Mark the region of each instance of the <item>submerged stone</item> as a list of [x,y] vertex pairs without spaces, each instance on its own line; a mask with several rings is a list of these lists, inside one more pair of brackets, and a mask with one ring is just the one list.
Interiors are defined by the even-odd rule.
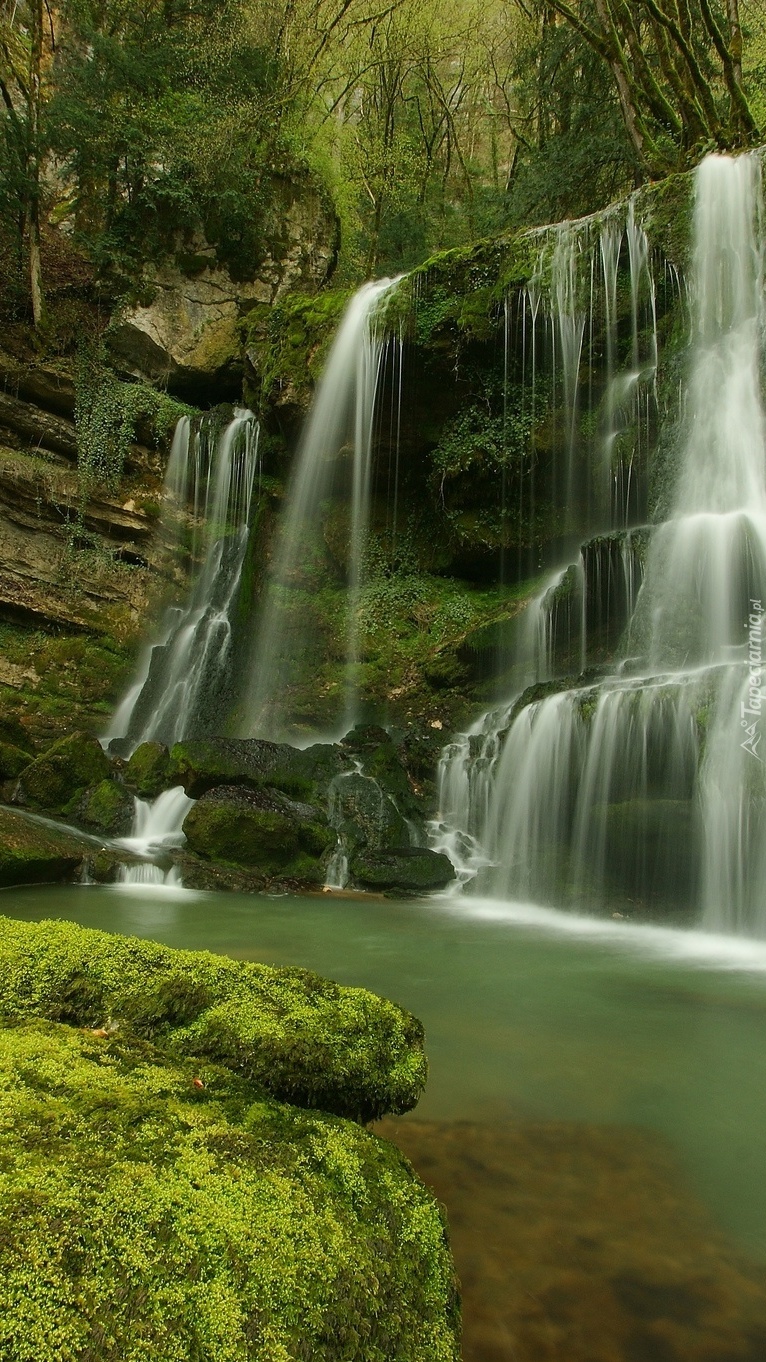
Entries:
[[97,740],[82,732],[76,732],[56,743],[46,752],[28,765],[20,774],[13,802],[38,810],[57,812],[69,811],[85,790],[109,778],[111,771],[110,763]]
[[443,888],[455,878],[454,866],[446,855],[424,848],[408,848],[358,852],[350,861],[350,873],[353,880],[362,886],[372,889],[396,889],[416,893]]
[[183,827],[190,849],[205,858],[258,869],[268,876],[279,875],[319,884],[324,878],[323,855],[335,843],[335,834],[329,827],[323,812],[313,806],[291,800],[276,790],[229,786],[222,786],[207,792],[198,800],[186,816]]
[[36,883],[50,883],[77,878],[87,855],[88,848],[86,843],[67,831],[58,829],[3,807],[0,811],[0,887]]

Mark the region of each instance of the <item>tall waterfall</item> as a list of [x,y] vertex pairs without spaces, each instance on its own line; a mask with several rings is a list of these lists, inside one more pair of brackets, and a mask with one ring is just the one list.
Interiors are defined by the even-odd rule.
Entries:
[[183,531],[192,535],[189,547],[193,570],[186,600],[167,609],[159,636],[145,649],[134,684],[116,712],[107,741],[120,740],[122,751],[131,751],[145,740],[158,740],[170,744],[186,736],[207,732],[219,725],[231,687],[233,619],[248,541],[251,502],[258,459],[259,427],[251,412],[240,408],[222,431],[214,414],[203,417],[196,430],[185,417],[178,422],[168,464],[163,499],[164,516],[170,539],[177,544]]
[[314,575],[324,553],[323,520],[331,497],[341,488],[348,518],[340,530],[346,544],[347,601],[338,649],[346,664],[344,692],[337,704],[337,723],[345,730],[354,723],[358,698],[358,606],[370,504],[371,456],[376,399],[386,336],[377,319],[381,301],[398,281],[385,279],[363,285],[352,298],[334,340],[297,455],[257,624],[252,659],[252,681],[245,707],[243,733],[274,737],[290,729],[290,687],[304,665],[310,662],[317,623],[311,596],[318,587]]
[[[685,389],[685,424],[678,446],[669,518],[651,532],[641,590],[623,552],[622,600],[629,621],[624,660],[607,678],[521,699],[484,717],[473,732],[446,749],[441,766],[443,841],[462,828],[468,872],[482,866],[481,889],[498,895],[642,911],[658,906],[696,913],[710,929],[766,934],[766,775],[761,744],[763,618],[766,601],[766,438],[761,386],[764,334],[762,195],[760,160],[755,154],[738,157],[709,156],[697,170],[691,271],[692,333]],[[527,647],[538,682],[552,676],[551,633],[557,626],[553,611],[562,599],[559,579],[548,583],[532,608]],[[627,224],[633,278],[650,267],[640,230],[633,219]],[[562,313],[572,366],[580,331],[565,282]],[[628,505],[626,469],[612,466],[613,509]],[[605,281],[611,281],[617,248],[611,235],[601,237]],[[582,557],[579,580],[584,616],[595,565]],[[613,375],[607,417],[616,427],[619,384]],[[639,336],[634,332],[633,375],[643,368]],[[613,345],[607,344],[607,363],[613,365]],[[565,400],[574,403],[570,377]]]

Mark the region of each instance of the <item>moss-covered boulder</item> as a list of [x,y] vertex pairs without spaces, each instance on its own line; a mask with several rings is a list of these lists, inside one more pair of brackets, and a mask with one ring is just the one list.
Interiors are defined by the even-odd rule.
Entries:
[[459,1362],[459,1315],[453,1270],[442,1217],[436,1202],[395,1147],[347,1120],[277,1104],[221,1066],[174,1061],[128,1035],[84,1034],[66,1025],[35,1021],[0,1030],[0,1354],[6,1362],[62,1362],[62,1358],[130,1362],[298,1362]]
[[111,771],[110,763],[97,740],[82,732],[76,732],[56,743],[46,752],[32,762],[21,772],[13,801],[33,809],[61,813],[71,811],[86,789],[93,787],[110,777]]
[[323,799],[332,780],[336,775],[350,766],[350,762],[338,746],[327,744],[316,744],[303,750],[284,744],[255,739],[233,739],[212,738],[178,743],[172,748],[169,784],[182,784],[188,796],[196,799],[215,787],[225,785],[239,785],[256,789],[270,787],[302,799]]
[[336,839],[322,810],[290,799],[279,791],[233,786],[222,786],[207,792],[194,804],[182,825],[191,851],[208,859],[261,870],[266,875],[292,878],[320,884],[324,877],[324,856]]
[[24,923],[0,917],[0,1018],[16,1022],[36,1016],[84,1027],[120,1024],[121,1033],[152,1042],[174,1060],[191,1057],[225,1065],[279,1100],[366,1121],[387,1112],[403,1112],[414,1106],[422,1093],[427,1072],[421,1023],[398,1006],[365,990],[342,987],[308,971],[236,961],[207,953],[173,950],[157,944],[86,929],[63,922]]
[[34,745],[28,733],[20,721],[14,714],[0,713],[0,743],[12,746],[28,754],[28,759],[34,752]]
[[125,788],[113,780],[105,779],[84,794],[76,808],[74,815],[77,823],[88,829],[106,836],[125,836],[130,832],[133,820],[134,806],[133,798]]
[[78,878],[89,850],[87,842],[69,833],[5,808],[0,808],[0,887],[37,883],[49,883]]
[[350,861],[350,877],[358,884],[368,889],[399,890],[410,893],[426,892],[443,888],[456,878],[454,868],[447,856],[426,848],[410,847],[391,850],[365,850],[357,852]]
[[347,847],[367,847],[375,849],[409,845],[409,835],[407,826],[393,801],[386,795],[378,782],[360,773],[353,772],[334,781],[330,796],[331,821]]
[[16,779],[30,762],[30,757],[28,753],[10,743],[6,743],[0,740],[0,782]]
[[170,757],[168,749],[163,743],[149,741],[143,743],[133,752],[124,769],[123,776],[127,788],[135,795],[144,800],[153,800],[173,783],[169,778]]

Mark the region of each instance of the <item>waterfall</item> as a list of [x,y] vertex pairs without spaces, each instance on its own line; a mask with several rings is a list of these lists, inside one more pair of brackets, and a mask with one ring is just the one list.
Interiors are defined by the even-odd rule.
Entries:
[[132,686],[116,712],[107,741],[119,740],[121,750],[127,753],[146,740],[159,740],[169,745],[184,737],[208,732],[219,723],[231,688],[233,620],[248,542],[251,502],[258,459],[259,427],[251,412],[239,408],[222,431],[214,414],[205,416],[194,431],[186,417],[179,421],[172,446],[163,493],[164,527],[176,552],[182,535],[190,532],[189,552],[194,571],[185,602],[168,608],[158,636],[145,649]]
[[255,630],[251,684],[245,707],[244,734],[274,737],[291,730],[290,689],[303,666],[312,665],[312,647],[320,647],[314,598],[321,576],[324,521],[332,495],[340,488],[346,523],[340,527],[345,549],[348,594],[338,651],[345,657],[343,693],[337,705],[337,722],[345,733],[357,718],[358,608],[369,519],[373,428],[386,333],[378,321],[381,302],[398,281],[386,279],[365,284],[352,298],[332,346],[299,447],[280,522],[269,577]]
[[[440,770],[441,820],[436,839],[457,827],[468,840],[463,867],[478,869],[482,891],[549,902],[694,912],[711,929],[766,935],[766,771],[761,750],[762,644],[766,598],[766,424],[760,389],[765,333],[760,158],[751,153],[735,158],[711,155],[697,169],[690,284],[692,331],[685,388],[685,425],[678,444],[669,519],[652,529],[594,539],[582,549],[580,567],[584,638],[592,646],[595,602],[614,628],[629,623],[624,644],[631,663],[613,663],[604,680],[526,694],[491,714],[444,753]],[[626,226],[632,286],[631,369],[623,375],[639,388],[656,369],[655,340],[644,355],[637,318],[639,280],[652,278],[645,237],[631,212]],[[536,634],[535,681],[557,676],[554,606],[564,578],[559,575],[531,605],[527,638]],[[600,239],[607,300],[616,298],[613,274],[620,247],[611,231]],[[616,427],[614,346],[609,343],[613,302],[607,309],[607,420]],[[615,522],[629,502],[624,487],[612,506]],[[640,424],[640,404],[633,403],[634,424]]]
[[175,787],[164,792],[152,803],[135,798],[133,825],[129,836],[119,839],[119,844],[143,860],[122,866],[117,883],[129,886],[162,886],[179,888],[183,885],[178,867],[174,865],[164,867],[156,861],[161,861],[167,852],[183,845],[182,824],[194,801],[188,797],[182,787]]

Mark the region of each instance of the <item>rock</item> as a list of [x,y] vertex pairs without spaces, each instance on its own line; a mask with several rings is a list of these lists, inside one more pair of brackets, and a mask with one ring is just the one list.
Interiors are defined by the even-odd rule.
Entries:
[[82,928],[67,922],[26,923],[3,917],[0,921],[0,1016],[16,1023],[38,1017],[82,1027],[102,1026],[108,1018],[121,1024],[121,1032],[153,1043],[172,1059],[225,1065],[274,1098],[364,1121],[413,1108],[422,1093],[427,1072],[421,1023],[395,1004],[359,988],[346,988],[302,969],[272,967],[199,952],[173,950],[160,944]]
[[455,878],[454,868],[446,855],[424,848],[398,848],[393,850],[357,852],[350,861],[350,876],[357,884],[370,889],[396,889],[413,893],[424,892],[443,888]]
[[20,721],[15,716],[8,714],[0,714],[0,743],[9,745],[29,755],[26,761],[29,761],[34,752],[34,748],[32,740]]
[[0,782],[15,779],[30,762],[30,754],[10,744],[0,741]]
[[322,1362],[376,1357],[411,1362],[459,1362],[459,1310],[454,1271],[440,1207],[395,1146],[348,1120],[271,1101],[223,1066],[177,1063],[103,1025],[86,1034],[67,1025],[36,1021],[0,1030],[0,1150],[4,1190],[0,1226],[0,1304],[6,1362],[57,1362],[58,1358],[246,1359],[273,1362],[302,1357]]
[[49,750],[26,767],[20,775],[13,802],[35,809],[63,813],[74,807],[85,790],[108,779],[111,773],[110,763],[97,740],[81,732],[75,732],[52,746]]
[[60,830],[7,808],[0,808],[0,886],[59,882],[78,878],[88,851],[88,845],[67,830]]
[[181,853],[173,857],[180,871],[184,887],[193,890],[218,892],[257,893],[269,888],[273,883],[273,878],[268,877],[257,869],[222,864],[208,861],[185,848]]
[[167,747],[159,742],[148,741],[141,744],[132,754],[123,771],[124,782],[133,794],[144,800],[152,800],[170,786],[168,775],[170,759]]
[[335,833],[328,827],[324,812],[312,806],[294,802],[276,790],[224,786],[205,793],[187,814],[183,827],[189,848],[205,859],[256,868],[266,876],[276,875],[316,884],[324,880],[324,855],[335,842]]
[[383,791],[376,781],[358,772],[336,778],[332,786],[330,800],[330,817],[332,824],[348,847],[352,848],[361,846],[378,849],[407,845],[409,841],[407,825],[393,802]]
[[86,791],[73,814],[77,823],[89,829],[107,836],[125,836],[130,833],[134,812],[134,800],[125,788],[113,780],[105,779],[96,786]]
[[287,744],[254,739],[247,740],[212,738],[178,743],[171,750],[171,766],[168,776],[169,784],[182,784],[187,794],[196,799],[214,787],[227,784],[257,788],[272,787],[294,796],[324,800],[333,777],[349,767],[348,760],[337,746],[319,743],[302,751]]
[[42,448],[63,456],[74,463],[77,457],[77,439],[74,423],[28,403],[0,390],[0,425],[11,429],[20,439],[22,444],[36,453]]
[[114,360],[124,372],[162,386],[198,402],[200,393],[220,399],[241,397],[242,363],[239,322],[255,305],[273,306],[285,293],[297,288],[311,293],[321,286],[333,268],[336,250],[337,223],[324,198],[308,177],[275,175],[262,189],[272,198],[263,229],[264,254],[248,278],[236,278],[217,257],[214,247],[202,239],[184,261],[155,266],[145,279],[153,298],[147,305],[129,307],[111,326],[106,337]]

